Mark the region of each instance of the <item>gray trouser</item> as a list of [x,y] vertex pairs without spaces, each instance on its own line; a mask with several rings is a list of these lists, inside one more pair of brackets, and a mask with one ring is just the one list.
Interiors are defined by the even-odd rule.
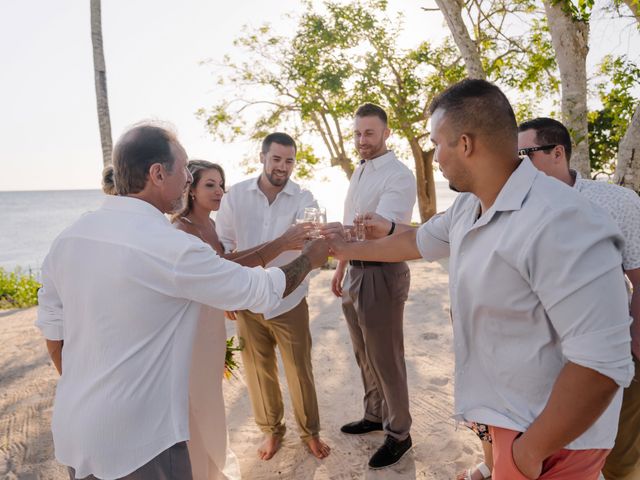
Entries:
[[360,369],[364,388],[364,418],[373,422],[382,422],[385,433],[399,440],[404,440],[409,434],[411,423],[408,394],[406,367],[404,359],[403,324],[404,303],[407,299],[410,282],[410,270],[405,262],[378,265],[350,266],[347,273],[343,290],[342,306],[350,333],[357,363]]
[[[191,466],[186,442],[179,442],[168,449],[162,452],[150,461],[133,472],[121,478],[120,480],[192,480],[192,475]],[[75,471],[72,467],[68,467],[69,475],[71,480],[77,480],[75,476]],[[94,475],[90,475],[81,480],[99,480]]]

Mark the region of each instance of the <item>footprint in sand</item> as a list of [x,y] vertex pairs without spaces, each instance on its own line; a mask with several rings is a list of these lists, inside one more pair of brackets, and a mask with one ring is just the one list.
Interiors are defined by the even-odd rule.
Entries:
[[435,378],[431,378],[429,382],[433,385],[439,386],[443,386],[449,383],[449,379],[446,377],[433,377]]

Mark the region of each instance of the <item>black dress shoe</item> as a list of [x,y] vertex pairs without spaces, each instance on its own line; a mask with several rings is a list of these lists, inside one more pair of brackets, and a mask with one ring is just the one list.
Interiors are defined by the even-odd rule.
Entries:
[[360,435],[365,434],[376,431],[382,431],[383,429],[382,423],[378,423],[369,421],[365,419],[360,420],[346,424],[341,427],[341,432],[348,434],[355,435]]
[[399,441],[388,435],[387,435],[384,443],[371,458],[368,465],[372,469],[381,469],[398,463],[405,453],[409,451],[412,445],[412,441],[409,435],[405,440]]

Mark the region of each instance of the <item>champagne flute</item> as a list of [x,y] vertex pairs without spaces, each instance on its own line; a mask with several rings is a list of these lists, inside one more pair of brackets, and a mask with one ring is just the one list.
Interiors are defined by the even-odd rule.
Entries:
[[356,212],[354,218],[355,241],[360,242],[365,241],[366,237],[365,222],[365,214],[358,212]]

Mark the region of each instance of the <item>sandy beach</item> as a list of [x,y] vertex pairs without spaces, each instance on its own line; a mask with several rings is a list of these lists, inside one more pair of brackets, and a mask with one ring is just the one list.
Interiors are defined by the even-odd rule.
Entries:
[[[343,423],[362,417],[362,386],[339,302],[330,292],[329,285],[333,271],[319,271],[312,274],[309,301],[313,342],[313,363],[324,438],[332,448],[331,456],[321,462],[311,456],[300,441],[291,410],[285,381],[281,372],[288,430],[282,450],[269,462],[260,461],[255,452],[262,435],[253,422],[247,390],[241,375],[225,382],[225,397],[231,447],[238,458],[244,479],[259,480],[276,479],[331,480],[354,479],[452,479],[459,470],[477,463],[481,449],[473,434],[463,428],[457,429],[450,418],[453,400],[453,360],[451,330],[448,317],[447,271],[438,263],[411,262],[412,285],[405,315],[405,349],[411,404],[413,449],[399,464],[387,470],[372,471],[367,468],[368,458],[383,441],[382,433],[354,438],[341,434],[338,429]],[[54,390],[57,375],[48,357],[42,336],[33,325],[36,309],[0,312],[0,479],[67,479],[65,469],[54,461],[50,426]],[[227,322],[228,335],[234,334],[233,322]]]

